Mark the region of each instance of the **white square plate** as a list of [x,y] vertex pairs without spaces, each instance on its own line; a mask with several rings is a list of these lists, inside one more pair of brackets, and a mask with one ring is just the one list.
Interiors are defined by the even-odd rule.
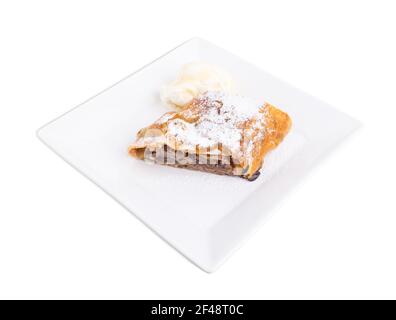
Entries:
[[[340,142],[358,126],[358,122],[328,105],[266,73],[222,49],[201,39],[195,38],[186,42],[165,55],[79,106],[41,128],[38,132],[39,138],[55,152],[109,194],[192,262],[207,272],[213,272],[269,214],[273,208],[307,173],[318,158]],[[261,176],[254,183],[235,177],[221,176],[151,164],[128,157],[127,147],[133,141],[137,130],[151,123],[169,109],[159,102],[159,87],[172,79],[183,64],[198,60],[216,64],[231,72],[238,83],[242,94],[267,101],[289,113],[293,121],[293,128],[282,144],[266,157]]]

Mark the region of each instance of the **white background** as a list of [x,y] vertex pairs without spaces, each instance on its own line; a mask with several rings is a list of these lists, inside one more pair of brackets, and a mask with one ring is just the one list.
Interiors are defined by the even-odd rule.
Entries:
[[[146,1],[3,1],[0,5],[0,289],[0,298],[223,298],[396,298],[396,176],[395,172],[396,60],[396,10],[394,1]],[[323,162],[287,200],[271,219],[215,274],[206,274],[195,267],[151,232],[123,208],[49,150],[36,138],[34,130],[159,56],[192,36],[200,36],[230,51],[359,119],[364,126]]]

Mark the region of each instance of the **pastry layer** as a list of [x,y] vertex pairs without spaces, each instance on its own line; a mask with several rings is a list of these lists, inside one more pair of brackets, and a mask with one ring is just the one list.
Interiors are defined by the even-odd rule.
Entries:
[[[283,140],[291,126],[291,119],[286,113],[267,103],[263,103],[238,96],[231,96],[216,92],[207,92],[196,99],[185,109],[179,112],[168,112],[154,123],[138,132],[136,142],[130,146],[129,151],[131,156],[141,159],[153,160],[158,163],[221,174],[235,175],[250,179],[257,177],[265,155]],[[168,154],[171,149],[175,156],[163,156],[164,148]]]

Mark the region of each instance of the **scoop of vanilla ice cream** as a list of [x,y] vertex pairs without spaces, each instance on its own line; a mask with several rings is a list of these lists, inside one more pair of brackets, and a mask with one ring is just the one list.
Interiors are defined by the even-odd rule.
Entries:
[[217,66],[201,62],[194,62],[182,66],[175,80],[166,85],[161,89],[160,96],[161,100],[166,104],[172,107],[184,108],[186,106],[197,96],[207,91],[221,91],[225,93],[234,93],[235,87],[234,81],[230,74]]

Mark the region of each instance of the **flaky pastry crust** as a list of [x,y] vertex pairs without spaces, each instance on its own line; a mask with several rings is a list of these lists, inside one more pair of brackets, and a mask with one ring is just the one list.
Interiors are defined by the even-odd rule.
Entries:
[[254,112],[245,112],[242,100],[230,98],[221,94],[208,93],[196,99],[184,110],[177,112],[173,111],[166,113],[153,124],[138,131],[136,140],[129,148],[129,153],[132,157],[150,160],[167,165],[220,174],[240,176],[249,180],[254,180],[258,176],[266,154],[280,144],[289,131],[292,123],[288,114],[267,103],[259,104]]

